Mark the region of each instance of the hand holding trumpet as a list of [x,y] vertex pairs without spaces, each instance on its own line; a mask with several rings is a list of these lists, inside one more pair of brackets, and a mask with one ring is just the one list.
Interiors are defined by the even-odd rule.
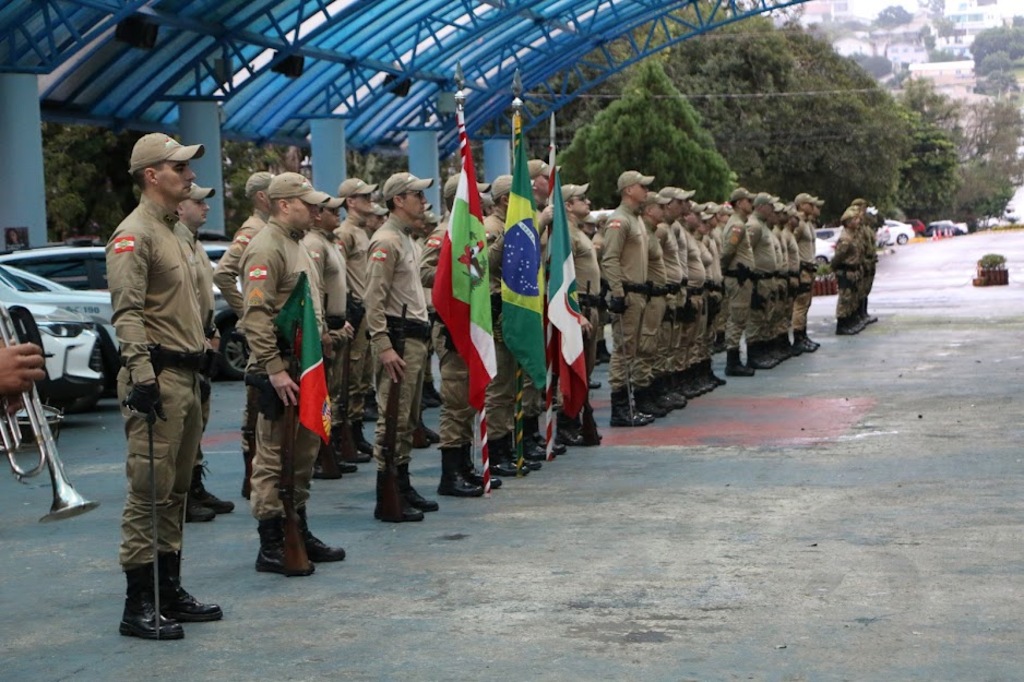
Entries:
[[45,378],[43,351],[36,345],[31,343],[19,343],[0,348],[0,395],[12,399],[19,397],[23,393],[29,391],[35,382]]

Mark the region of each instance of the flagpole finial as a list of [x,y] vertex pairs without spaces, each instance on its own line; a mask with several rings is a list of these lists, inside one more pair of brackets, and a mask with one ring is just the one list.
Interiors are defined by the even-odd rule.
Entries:
[[514,73],[512,87],[512,92],[514,96],[512,106],[518,114],[523,105],[523,102],[520,97],[522,93],[523,89],[521,77],[519,69],[517,68]]
[[461,109],[464,105],[466,97],[464,90],[465,82],[465,77],[461,65],[461,61],[458,61],[456,67],[454,78],[454,80],[456,87],[455,99],[457,107]]

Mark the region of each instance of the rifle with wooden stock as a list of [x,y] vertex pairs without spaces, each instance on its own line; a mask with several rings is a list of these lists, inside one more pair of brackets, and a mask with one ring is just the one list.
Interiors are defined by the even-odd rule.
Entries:
[[[298,427],[298,404],[283,405],[281,441],[281,466],[278,495],[284,511],[284,542],[283,563],[288,576],[306,575],[312,573],[314,567],[308,558],[298,516],[295,505],[294,445]],[[293,352],[287,358],[287,365],[290,378],[298,385],[300,378],[297,371],[298,361]],[[299,347],[297,343],[292,348]]]
[[[601,441],[593,414],[593,409],[590,402],[589,396],[590,390],[588,385],[583,406],[581,412],[581,434],[584,446],[595,446],[600,445]],[[589,382],[593,369],[593,360],[589,352],[584,354],[586,365],[586,377]],[[590,296],[591,282],[588,281],[586,287],[586,300],[588,301],[587,316],[589,320]],[[595,329],[591,329],[591,334],[597,333]]]
[[[385,430],[381,450],[385,465],[385,475],[382,484],[380,504],[380,519],[386,521],[399,522],[403,520],[402,504],[399,491],[397,465],[396,459],[400,398],[403,379],[391,379],[385,411]],[[407,310],[407,306],[403,305],[400,325],[390,331],[390,338],[393,349],[400,357],[404,357],[405,323]]]

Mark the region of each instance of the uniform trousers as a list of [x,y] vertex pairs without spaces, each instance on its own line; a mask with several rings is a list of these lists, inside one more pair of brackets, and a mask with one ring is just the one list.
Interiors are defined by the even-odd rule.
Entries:
[[[420,421],[424,366],[427,361],[428,340],[406,337],[403,358],[405,363],[404,378],[401,384],[398,403],[395,462],[397,466],[407,465],[411,460],[413,433]],[[389,375],[378,359],[373,363],[376,376],[378,415],[375,431],[374,457],[377,462],[378,471],[386,471],[386,464],[382,450],[387,426],[387,413],[386,408],[393,384]]]
[[439,423],[440,448],[452,448],[473,443],[473,422],[476,411],[469,405],[469,374],[467,365],[448,338],[445,326],[438,322],[432,326],[432,344],[439,357],[440,373],[441,378],[440,393],[442,404],[440,408]]
[[612,314],[613,349],[609,366],[609,383],[612,391],[627,389],[627,375],[632,373],[632,380],[636,382],[637,356],[640,339],[641,325],[646,305],[646,295],[633,292],[625,295],[626,311],[620,315]]
[[725,281],[725,295],[727,303],[728,317],[726,328],[726,347],[730,350],[739,349],[750,312],[753,282],[749,279],[740,284],[738,278],[726,276]]

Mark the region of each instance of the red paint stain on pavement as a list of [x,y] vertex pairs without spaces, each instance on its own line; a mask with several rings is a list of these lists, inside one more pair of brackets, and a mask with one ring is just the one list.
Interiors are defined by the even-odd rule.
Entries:
[[684,409],[644,427],[634,428],[609,428],[606,417],[599,425],[605,446],[723,446],[810,445],[818,442],[835,440],[848,432],[875,403],[871,398],[791,398],[777,397],[717,398],[705,396],[694,401]]

